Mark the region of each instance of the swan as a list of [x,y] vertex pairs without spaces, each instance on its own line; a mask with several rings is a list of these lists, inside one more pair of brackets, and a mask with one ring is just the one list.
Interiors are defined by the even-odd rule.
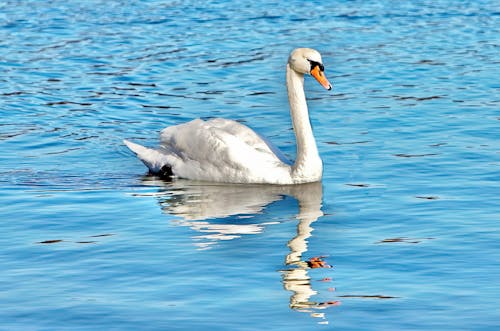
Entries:
[[186,123],[168,127],[162,130],[160,136],[160,147],[156,149],[147,148],[124,139],[124,144],[148,167],[151,173],[173,178],[230,183],[275,184],[296,184],[321,181],[323,166],[312,131],[304,90],[304,74],[311,74],[326,90],[331,90],[332,86],[325,75],[320,52],[309,48],[297,48],[291,52],[286,68],[286,83],[292,121],[296,139],[297,150],[295,163],[291,164],[275,146],[248,127],[233,120],[218,118],[208,120],[196,119]]

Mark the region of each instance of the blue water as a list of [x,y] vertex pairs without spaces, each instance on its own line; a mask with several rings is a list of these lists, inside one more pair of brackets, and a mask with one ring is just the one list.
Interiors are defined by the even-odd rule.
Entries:
[[[500,325],[499,246],[500,113],[499,72],[500,17],[497,1],[426,0],[407,2],[381,1],[279,1],[271,3],[226,1],[3,1],[0,6],[0,330],[490,330]],[[299,187],[212,185],[183,181],[168,183],[147,175],[145,167],[122,145],[123,137],[155,147],[160,129],[199,117],[225,117],[240,120],[272,140],[291,159],[295,153],[284,83],[284,67],[289,51],[298,46],[320,49],[334,91],[326,92],[312,79],[306,81],[313,126],[325,169],[322,184]]]

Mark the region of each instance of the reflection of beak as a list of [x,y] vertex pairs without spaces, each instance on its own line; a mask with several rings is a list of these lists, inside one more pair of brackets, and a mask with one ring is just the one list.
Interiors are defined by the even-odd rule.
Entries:
[[330,91],[332,87],[330,83],[326,77],[324,73],[320,68],[320,66],[316,66],[311,70],[310,74],[326,89]]

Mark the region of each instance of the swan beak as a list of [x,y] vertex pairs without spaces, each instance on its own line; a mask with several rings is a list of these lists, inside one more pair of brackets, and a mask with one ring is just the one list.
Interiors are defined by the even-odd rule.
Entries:
[[330,90],[332,89],[332,87],[330,83],[326,77],[324,73],[324,71],[322,71],[319,65],[313,68],[310,73],[325,89]]

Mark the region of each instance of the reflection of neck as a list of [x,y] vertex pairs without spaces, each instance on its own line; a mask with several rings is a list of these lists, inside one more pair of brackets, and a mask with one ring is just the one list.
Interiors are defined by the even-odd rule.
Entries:
[[292,265],[295,267],[288,270],[283,273],[283,281],[285,289],[294,292],[290,299],[290,307],[296,309],[309,308],[311,305],[309,298],[317,292],[312,289],[310,282],[310,278],[308,274],[308,268],[302,260],[302,254],[307,251],[307,239],[310,237],[313,230],[311,224],[324,214],[321,210],[322,202],[322,185],[321,182],[305,184],[295,186],[290,193],[298,200],[299,206],[297,232],[296,236],[289,241],[288,245],[290,252],[286,257],[285,261],[286,265]]
[[321,182],[317,182],[298,186],[290,193],[298,200],[299,206],[299,214],[296,216],[299,221],[297,228],[297,235],[288,242],[288,245],[291,251],[286,258],[286,265],[300,262],[302,254],[307,250],[307,239],[310,237],[313,230],[311,224],[324,214],[321,210],[322,202],[322,191]]
[[310,123],[308,110],[304,90],[304,75],[299,73],[294,70],[287,63],[286,76],[287,87],[290,106],[291,116],[296,138],[297,150],[297,154],[295,163],[292,169],[292,177],[298,182],[304,181],[304,179],[310,180],[320,180],[322,172],[322,163],[320,159]]

